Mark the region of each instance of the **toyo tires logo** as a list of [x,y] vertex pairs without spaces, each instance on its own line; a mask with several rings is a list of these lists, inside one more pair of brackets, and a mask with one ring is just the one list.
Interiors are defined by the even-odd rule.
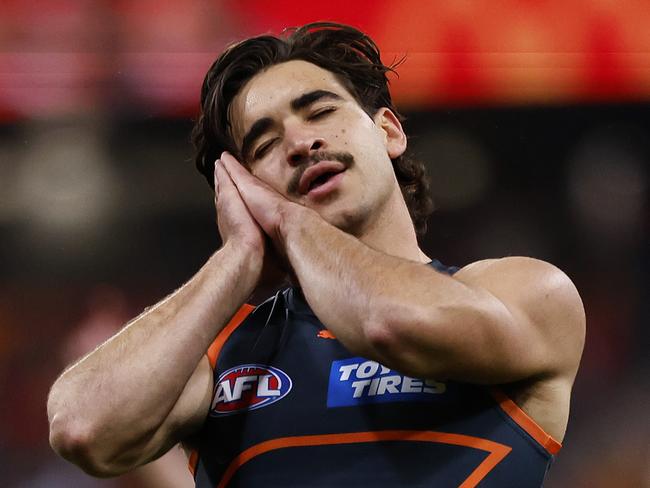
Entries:
[[358,357],[333,362],[331,366],[328,390],[327,407],[355,406],[372,403],[395,402],[433,402],[447,391],[447,384],[431,379],[420,379],[407,376],[391,369],[377,362]]
[[269,366],[257,364],[248,364],[234,367],[222,373],[219,377],[210,412],[211,416],[229,415],[245,411],[258,409],[279,401],[289,393],[292,387],[292,382],[289,376],[280,369]]

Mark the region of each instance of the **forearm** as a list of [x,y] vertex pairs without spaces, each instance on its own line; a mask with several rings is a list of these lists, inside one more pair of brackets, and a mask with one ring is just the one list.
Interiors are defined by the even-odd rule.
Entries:
[[[438,278],[432,270],[423,264],[388,255],[370,248],[354,237],[330,225],[312,211],[299,209],[294,214],[290,214],[283,220],[282,231],[287,256],[308,302],[321,321],[353,352],[377,359],[380,352],[375,349],[374,340],[391,316],[398,316],[400,304],[409,304],[408,314],[418,314],[417,302],[424,303],[430,299],[407,285],[410,279],[422,274],[430,281]],[[441,275],[440,280],[449,279]]]
[[330,225],[313,212],[305,210],[284,220],[282,236],[288,258],[308,302],[318,317],[351,352],[380,362],[404,373],[422,377],[464,377],[467,357],[477,356],[473,341],[468,342],[461,330],[472,330],[476,344],[493,342],[492,336],[504,332],[499,325],[511,324],[509,312],[500,301],[480,287],[469,286],[461,281],[436,271],[426,264],[378,252],[352,236]]
[[[283,231],[286,253],[309,304],[319,318],[351,352],[380,362],[403,373],[416,377],[460,380],[491,384],[512,382],[555,367],[547,362],[544,346],[547,340],[539,328],[523,310],[528,304],[516,295],[532,293],[543,296],[577,296],[566,278],[546,264],[524,258],[514,258],[498,261],[493,272],[485,271],[491,264],[483,262],[478,266],[465,268],[452,277],[437,272],[427,265],[378,252],[306,211],[296,219],[288,219]],[[566,317],[553,318],[549,323],[562,323]],[[538,277],[534,288],[530,277]]]
[[136,318],[121,331],[93,352],[64,372],[52,387],[48,403],[48,414],[51,426],[51,437],[56,441],[57,435],[73,432],[73,436],[92,437],[97,444],[104,442],[118,448],[120,444],[132,444],[153,435],[172,410],[197,365],[216,335],[249,295],[257,282],[260,265],[254,255],[234,246],[226,245],[211,258],[192,279],[174,293]]

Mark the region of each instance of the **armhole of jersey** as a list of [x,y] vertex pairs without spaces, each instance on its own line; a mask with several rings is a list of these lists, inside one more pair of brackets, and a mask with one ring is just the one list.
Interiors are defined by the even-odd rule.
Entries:
[[433,259],[427,264],[433,268],[437,271],[441,273],[451,276],[461,269],[456,266],[448,266],[442,263],[438,259]]
[[[550,454],[555,455],[561,450],[562,444],[551,436],[512,400],[504,392],[497,388],[490,388],[491,395],[503,412]],[[429,265],[440,271],[452,275],[459,271],[460,267],[451,267],[443,265],[440,261],[434,259]]]
[[[219,333],[208,349],[206,354],[208,359],[213,372],[216,367],[217,361],[220,353],[223,346],[230,336],[244,320],[256,307],[249,304],[243,304],[240,308],[234,315],[225,327]],[[189,456],[188,469],[194,478],[196,475],[196,469],[199,457],[199,450],[196,448],[190,450]]]
[[521,428],[527,433],[549,453],[554,456],[560,451],[562,444],[551,436],[512,400],[502,391],[496,388],[492,388],[490,392],[492,396],[498,404],[501,409]]
[[188,468],[193,478],[197,477],[196,476],[196,467],[198,463],[198,449],[192,449],[189,453],[189,455]]
[[207,353],[211,368],[214,370],[216,366],[219,355],[223,346],[229,337],[244,320],[255,308],[253,305],[247,304],[243,304],[230,321],[221,331],[213,342],[209,347]]

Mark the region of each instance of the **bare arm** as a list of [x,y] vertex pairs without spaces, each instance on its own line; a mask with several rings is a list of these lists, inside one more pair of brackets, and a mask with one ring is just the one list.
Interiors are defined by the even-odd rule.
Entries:
[[208,409],[212,385],[210,368],[203,356],[213,339],[251,292],[255,283],[248,277],[253,276],[253,260],[240,250],[227,246],[214,255],[200,271],[180,289],[138,317],[100,347],[64,372],[52,387],[48,403],[52,446],[63,456],[97,475],[118,474],[155,458],[192,431],[203,419]]
[[392,368],[417,377],[459,380],[490,384],[506,383],[531,378],[563,378],[570,385],[577,369],[584,341],[585,318],[581,300],[574,286],[565,274],[548,263],[528,258],[509,258],[476,263],[465,268],[452,277],[438,272],[426,264],[411,261],[377,251],[328,223],[315,211],[291,202],[247,171],[232,156],[222,155],[222,162],[253,217],[286,256],[312,309],[321,320],[351,352],[379,361]]
[[220,232],[225,243],[221,250],[215,253],[193,278],[174,293],[133,320],[117,334],[64,372],[53,385],[48,401],[48,415],[50,423],[50,443],[59,454],[96,476],[110,476],[117,475],[143,464],[161,455],[200,426],[208,410],[212,388],[212,375],[205,353],[214,338],[251,293],[259,279],[264,256],[264,240],[261,231],[251,218],[233,186],[226,181],[218,191],[217,208]]
[[160,458],[137,469],[133,474],[138,487],[143,488],[195,488],[195,483],[192,474],[188,468],[188,462],[186,454],[180,447],[174,447]]
[[353,237],[333,227],[312,211],[289,204],[285,208],[280,239],[306,298],[316,314],[351,351],[379,361],[394,368],[419,377],[446,378],[492,384],[516,381],[538,375],[575,375],[584,341],[584,313],[579,296],[570,280],[557,268],[536,259],[514,257],[476,263],[461,270],[453,277],[437,272],[427,265],[406,260],[375,251]]

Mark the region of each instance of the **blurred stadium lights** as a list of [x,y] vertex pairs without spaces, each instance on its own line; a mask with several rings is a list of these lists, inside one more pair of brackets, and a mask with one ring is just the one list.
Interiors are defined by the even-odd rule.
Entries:
[[450,104],[457,105],[496,103],[546,103],[572,101],[637,101],[650,99],[650,12],[646,0],[612,1],[577,0],[573,2],[522,2],[514,0],[475,2],[360,0],[353,3],[340,0],[310,6],[299,0],[274,1],[248,0],[193,1],[91,2],[65,0],[43,3],[37,9],[29,2],[5,0],[0,8],[0,119],[9,120],[76,113],[102,108],[114,109],[116,104],[126,111],[148,110],[145,115],[192,116],[196,111],[202,76],[216,55],[228,43],[244,37],[316,20],[335,19],[364,28],[381,45],[386,63],[407,56],[393,85],[395,98],[402,108]]
[[28,235],[38,243],[52,239],[56,242],[65,239],[68,244],[82,245],[88,241],[93,241],[105,225],[110,225],[116,205],[120,198],[119,187],[113,169],[107,159],[102,137],[95,124],[81,123],[63,126],[46,124],[35,124],[26,136],[30,143],[20,159],[9,196],[10,207],[14,208],[29,229]]
[[[124,54],[120,62],[122,82],[128,87],[129,98],[137,102],[147,116],[154,116],[158,114],[187,116],[189,111],[197,110],[201,82],[208,69],[214,60],[215,55],[210,53],[140,52]],[[123,105],[124,110],[129,108]]]
[[103,76],[102,59],[96,53],[64,52],[20,52],[0,53],[0,116],[4,113],[10,118],[16,119],[53,117],[87,113],[100,105],[101,91],[97,89],[101,84]]
[[225,15],[220,1],[193,1],[189,2],[155,1],[127,2],[123,1],[93,2],[73,0],[34,3],[18,0],[8,0],[0,3],[0,121],[85,114],[101,110],[134,112],[145,109],[145,116],[160,115],[190,115],[196,112],[201,81],[207,69],[226,43],[237,39],[246,30],[231,14]]

